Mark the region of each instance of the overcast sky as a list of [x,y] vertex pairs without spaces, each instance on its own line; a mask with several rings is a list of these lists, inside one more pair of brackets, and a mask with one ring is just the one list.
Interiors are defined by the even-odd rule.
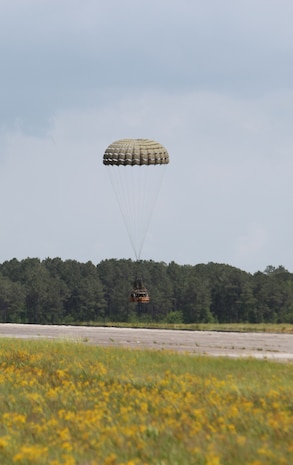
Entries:
[[0,2],[0,191],[1,199],[0,262],[28,257],[74,259],[84,262],[89,260],[96,264],[107,258],[135,258],[102,158],[107,145],[120,138],[146,138],[158,141],[168,149],[170,160],[141,255],[142,259],[192,265],[211,262],[226,263],[250,272],[263,271],[267,265],[283,266],[293,273],[293,52],[293,0],[52,0],[11,0]]

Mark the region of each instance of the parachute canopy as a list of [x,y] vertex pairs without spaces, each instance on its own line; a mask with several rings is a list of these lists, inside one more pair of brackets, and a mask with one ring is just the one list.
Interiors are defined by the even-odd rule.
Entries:
[[167,151],[160,143],[147,139],[121,139],[109,145],[104,154],[103,159],[103,163],[107,168],[114,192],[119,205],[130,241],[137,260],[139,260],[146,236],[154,208],[159,192],[165,170],[169,162],[169,156]]
[[130,166],[139,165],[160,165],[169,163],[169,156],[167,151],[160,143],[147,139],[122,139],[112,143],[106,150],[103,159],[104,165]]

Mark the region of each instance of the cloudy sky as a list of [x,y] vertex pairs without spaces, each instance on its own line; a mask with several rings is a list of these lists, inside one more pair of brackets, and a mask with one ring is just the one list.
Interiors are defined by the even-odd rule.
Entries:
[[293,273],[293,53],[293,0],[54,0],[12,0],[0,3],[0,188],[1,202],[0,261],[28,257],[74,259],[84,262],[90,260],[96,264],[107,258],[135,258],[102,158],[104,151],[111,142],[123,138],[145,138],[157,140],[168,149],[170,160],[142,252],[142,259],[187,264],[215,262],[229,264],[250,272],[263,271],[267,265],[283,266]]

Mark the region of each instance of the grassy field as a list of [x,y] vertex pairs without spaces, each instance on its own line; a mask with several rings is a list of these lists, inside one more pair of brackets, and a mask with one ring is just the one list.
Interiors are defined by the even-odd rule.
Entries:
[[208,323],[180,324],[158,323],[152,323],[142,322],[132,323],[102,322],[99,324],[95,322],[89,323],[88,322],[83,325],[114,327],[127,327],[156,329],[189,330],[205,331],[244,332],[258,332],[281,333],[293,333],[293,324],[276,324],[262,323],[258,324],[242,323],[220,324]]
[[293,463],[293,365],[248,359],[236,360],[192,356],[159,351],[145,351],[95,347],[79,343],[0,339],[0,465],[48,465],[187,465],[191,464],[208,465],[289,465]]

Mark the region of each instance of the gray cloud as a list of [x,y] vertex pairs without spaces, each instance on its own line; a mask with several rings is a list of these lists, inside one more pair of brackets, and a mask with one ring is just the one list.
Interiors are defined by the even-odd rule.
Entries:
[[203,90],[254,96],[292,86],[292,44],[293,34],[290,22],[290,12],[293,8],[290,2],[245,1],[233,2],[229,1],[191,2],[166,1],[154,2],[115,1],[103,2],[69,2],[64,0],[60,2],[13,1],[1,8],[0,31],[2,64],[1,117],[2,125],[21,123],[24,127],[33,131],[39,123],[48,121],[57,109],[91,104],[100,106],[104,92],[115,91],[154,89],[181,92],[188,90]]
[[12,1],[0,6],[0,55],[3,63],[0,90],[0,193],[3,200],[0,239],[2,246],[0,259],[55,256],[97,261],[103,258],[133,256],[115,199],[101,162],[103,151],[114,140],[126,137],[146,137],[160,141],[170,152],[171,161],[145,244],[142,258],[189,263],[215,261],[228,263],[250,270],[264,269],[268,264],[284,266],[293,269],[293,257],[290,247],[293,227],[290,200],[292,196],[292,57],[293,35],[291,23],[293,5],[288,1],[181,1],[117,2],[36,0]]

